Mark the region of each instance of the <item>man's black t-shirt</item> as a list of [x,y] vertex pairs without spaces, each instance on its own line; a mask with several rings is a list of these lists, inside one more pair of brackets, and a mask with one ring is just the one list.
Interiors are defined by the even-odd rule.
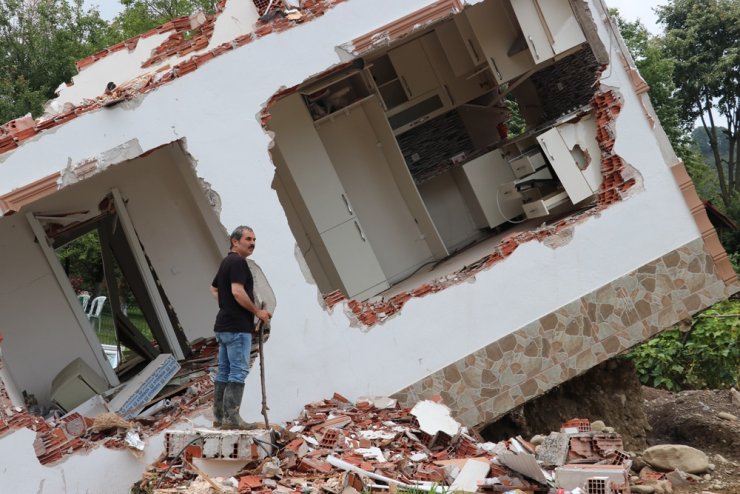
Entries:
[[231,287],[232,283],[243,284],[246,292],[252,301],[254,301],[253,290],[253,277],[244,258],[234,252],[230,252],[222,261],[218,271],[212,283],[213,287],[217,288],[218,294],[219,311],[215,322],[214,331],[219,332],[234,332],[241,333],[252,332],[254,328],[254,315],[240,305],[233,296]]

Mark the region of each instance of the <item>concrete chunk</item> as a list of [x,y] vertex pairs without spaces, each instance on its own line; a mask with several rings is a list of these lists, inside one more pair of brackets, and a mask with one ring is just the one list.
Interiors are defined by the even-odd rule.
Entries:
[[147,365],[143,370],[127,383],[121,391],[110,401],[110,408],[128,419],[136,416],[143,410],[139,408],[144,405],[156,396],[159,392],[179,370],[180,366],[172,354],[161,354]]
[[568,454],[569,440],[569,436],[564,433],[552,432],[548,437],[544,438],[537,451],[536,457],[538,461],[542,462],[544,466],[560,466],[566,463]]

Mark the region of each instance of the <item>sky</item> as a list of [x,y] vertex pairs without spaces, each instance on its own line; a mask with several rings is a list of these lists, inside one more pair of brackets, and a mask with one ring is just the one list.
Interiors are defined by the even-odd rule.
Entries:
[[[652,9],[657,5],[665,5],[669,0],[604,0],[609,8],[618,8],[623,17],[629,21],[640,19],[652,34],[657,34],[661,31],[656,22],[656,17]],[[99,7],[102,17],[109,21],[113,19],[117,13],[121,11],[121,6],[118,0],[85,0],[85,5],[89,7],[95,5]]]
[[668,0],[604,0],[609,8],[617,8],[622,16],[628,21],[640,20],[652,34],[659,34],[662,30],[657,23],[657,17],[653,11],[656,6],[668,4]]

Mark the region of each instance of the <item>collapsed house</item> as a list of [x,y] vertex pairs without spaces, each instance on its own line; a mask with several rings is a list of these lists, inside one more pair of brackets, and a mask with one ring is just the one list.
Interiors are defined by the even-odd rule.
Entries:
[[[207,288],[228,245],[226,230],[248,222],[260,237],[256,257],[278,299],[271,341],[265,348],[272,420],[291,419],[303,404],[338,390],[352,399],[360,395],[391,395],[405,406],[439,393],[461,423],[476,428],[739,290],[737,279],[682,163],[672,151],[650,104],[644,84],[601,0],[407,0],[304,0],[295,8],[281,2],[229,0],[214,14],[183,17],[78,62],[79,74],[61,87],[41,118],[23,117],[0,126],[0,294],[0,323],[6,419],[23,408],[22,392],[69,412],[82,399],[114,390],[164,353],[181,363],[193,358],[193,343],[211,334],[216,308]],[[2,428],[3,484],[19,492],[33,488],[41,492],[124,491],[163,449],[162,434],[152,433],[141,458],[102,444],[81,456],[68,448],[42,465],[32,446],[39,432],[37,420],[22,419]],[[107,284],[117,340],[139,359],[137,368],[113,368],[54,249],[92,231],[98,232],[106,273],[121,272],[152,333],[144,336],[115,297],[116,283]],[[249,378],[243,410],[252,419],[259,417],[259,381]],[[189,420],[208,424],[204,404]],[[88,390],[64,405],[72,388]]]

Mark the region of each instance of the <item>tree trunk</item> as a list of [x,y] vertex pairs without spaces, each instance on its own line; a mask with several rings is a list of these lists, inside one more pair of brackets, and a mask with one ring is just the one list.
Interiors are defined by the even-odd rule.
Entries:
[[[715,125],[711,111],[711,99],[707,95],[706,100],[706,104],[702,104],[701,99],[698,103],[698,107],[704,110],[700,115],[703,127],[707,134],[712,151],[718,178],[722,201],[726,209],[730,204],[730,194],[729,189],[732,184],[728,184],[727,178],[722,163],[717,135],[717,129]],[[705,115],[709,122],[705,119]]]
[[728,118],[728,129],[729,133],[728,137],[729,153],[729,164],[735,171],[733,187],[733,192],[740,193],[740,140],[739,136],[740,128],[740,107],[735,112],[734,118]]

